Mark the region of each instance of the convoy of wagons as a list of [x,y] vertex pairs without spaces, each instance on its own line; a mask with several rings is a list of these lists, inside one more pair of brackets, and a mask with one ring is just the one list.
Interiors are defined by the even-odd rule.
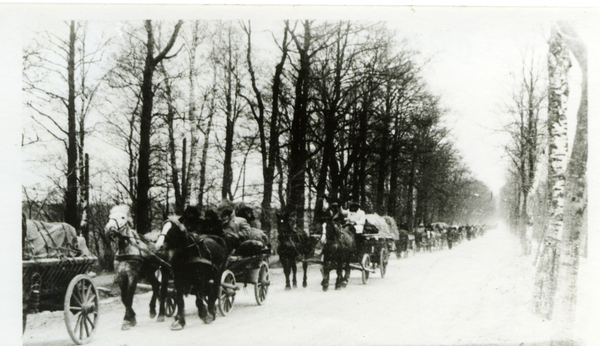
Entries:
[[[27,315],[41,311],[63,311],[66,328],[69,335],[76,344],[84,344],[91,341],[99,322],[99,298],[98,289],[87,273],[98,259],[90,254],[83,239],[72,226],[64,223],[53,223],[23,219],[23,331],[25,331]],[[221,315],[226,316],[234,306],[236,293],[239,289],[239,284],[254,286],[254,294],[257,304],[261,306],[267,297],[270,281],[269,257],[270,248],[247,256],[228,256],[226,269],[222,272],[218,295],[218,309]],[[370,274],[379,269],[382,279],[385,275],[390,252],[406,250],[401,248],[399,234],[407,232],[397,229],[392,219],[386,217],[387,227],[381,223],[369,228],[371,232],[365,232],[363,241],[353,257],[351,268],[361,271],[362,283],[367,284]],[[483,234],[484,228],[472,226],[450,226],[441,222],[429,225],[439,233],[444,233],[455,241]],[[408,242],[408,250],[416,251],[428,246],[428,240],[421,235],[418,242],[413,235]],[[167,295],[167,316],[172,316],[175,311],[172,295]],[[308,261],[320,263],[318,257]]]

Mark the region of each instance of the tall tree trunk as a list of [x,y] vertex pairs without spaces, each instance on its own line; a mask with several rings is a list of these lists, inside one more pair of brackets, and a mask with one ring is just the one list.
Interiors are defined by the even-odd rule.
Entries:
[[143,75],[141,90],[143,100],[140,125],[140,141],[139,152],[137,206],[136,215],[137,225],[137,229],[140,234],[144,234],[150,231],[151,225],[150,214],[151,202],[149,196],[149,192],[151,185],[150,176],[150,163],[151,147],[150,143],[153,103],[153,98],[154,94],[152,89],[153,83],[153,74],[157,65],[164,59],[174,44],[181,26],[183,22],[179,21],[176,25],[174,31],[165,49],[156,57],[154,57],[154,51],[155,43],[151,20],[146,20],[145,25],[147,36],[147,40],[146,45],[147,51]]
[[548,102],[549,106],[548,115],[548,125],[550,138],[549,149],[549,162],[548,177],[552,185],[552,198],[550,218],[546,234],[544,247],[538,264],[533,293],[533,309],[535,313],[547,319],[552,319],[560,257],[559,242],[563,236],[564,198],[564,188],[568,148],[566,106],[569,92],[567,75],[571,64],[566,44],[554,26],[550,37],[548,59],[549,79]]
[[560,245],[560,258],[557,281],[555,305],[553,317],[554,344],[575,345],[573,330],[576,313],[577,283],[579,263],[581,236],[587,232],[587,190],[586,175],[588,150],[587,127],[588,123],[587,114],[588,105],[587,47],[568,23],[559,22],[559,27],[565,41],[579,64],[582,74],[581,99],[578,111],[576,132],[566,175],[565,191],[564,230]]
[[214,104],[215,91],[213,90],[210,102],[208,119],[206,129],[204,133],[204,141],[201,160],[200,165],[200,180],[198,188],[198,202],[197,204],[198,208],[202,209],[204,201],[203,202],[204,194],[204,189],[206,185],[206,178],[207,158],[210,141],[210,136],[214,114],[215,105]]
[[296,215],[297,227],[304,230],[305,181],[307,156],[306,149],[306,135],[308,124],[308,118],[307,109],[309,88],[310,68],[310,58],[309,51],[312,40],[310,22],[305,20],[304,24],[304,35],[302,44],[298,41],[296,37],[292,34],[300,55],[300,68],[298,72],[295,89],[295,102],[292,123],[290,147],[291,145],[289,179],[290,187],[287,204]]
[[[183,211],[183,203],[179,178],[179,171],[177,163],[176,146],[174,123],[175,112],[171,104],[171,100],[168,100],[167,124],[169,140],[168,144],[169,158],[171,169],[171,182],[173,186],[175,197],[175,214],[180,215]],[[170,89],[167,82],[167,97],[170,98]]]
[[409,180],[407,188],[407,215],[408,231],[411,232],[413,231],[414,221],[414,211],[415,207],[414,202],[415,199],[414,192],[416,176],[416,164],[417,150],[416,145],[413,149],[413,152],[411,160],[411,166]]
[[233,174],[232,163],[233,149],[234,129],[236,121],[236,110],[234,104],[234,98],[237,97],[237,87],[234,82],[233,49],[231,39],[232,33],[229,27],[228,32],[227,59],[227,67],[225,72],[227,80],[226,81],[226,93],[225,97],[226,107],[226,130],[225,139],[224,166],[221,196],[222,199],[232,199],[232,194],[231,189],[233,182]]
[[79,228],[78,217],[78,180],[77,163],[78,151],[75,102],[75,45],[76,41],[75,22],[71,20],[70,27],[68,64],[68,103],[67,107],[68,115],[68,122],[67,175],[67,188],[65,198],[65,222],[78,229]]
[[185,182],[182,187],[182,193],[184,201],[184,206],[190,205],[191,192],[192,188],[192,182],[196,174],[196,164],[198,141],[199,121],[197,115],[197,104],[195,92],[195,88],[198,71],[195,64],[196,58],[196,52],[197,48],[200,43],[199,33],[199,21],[194,21],[192,32],[192,40],[189,55],[189,85],[190,87],[189,92],[188,105],[189,111],[188,116],[190,124],[190,139],[189,160],[187,166],[187,173],[185,176]]

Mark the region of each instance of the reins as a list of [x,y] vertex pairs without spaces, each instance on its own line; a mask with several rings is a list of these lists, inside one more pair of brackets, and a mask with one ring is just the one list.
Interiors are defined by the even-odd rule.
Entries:
[[[143,257],[141,253],[144,252],[160,262],[161,264],[171,268],[170,264],[162,259],[150,250],[140,247],[139,244],[140,239],[134,236],[125,235],[118,231],[123,229],[127,226],[127,222],[122,226],[118,227],[115,233],[118,237],[127,241],[140,252],[141,255],[127,254],[121,254],[115,256],[115,260],[119,261],[138,260],[143,261]],[[119,225],[116,219],[111,218],[108,220],[115,220],[117,226]],[[133,238],[136,241],[132,241]]]

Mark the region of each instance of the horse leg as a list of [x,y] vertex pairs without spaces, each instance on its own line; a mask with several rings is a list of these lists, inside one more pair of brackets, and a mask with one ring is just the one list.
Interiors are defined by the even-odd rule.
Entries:
[[185,321],[185,311],[183,293],[184,289],[184,285],[176,279],[175,281],[176,297],[175,299],[177,307],[177,313],[175,317],[175,321],[171,324],[171,330],[182,330],[185,326],[186,322]]
[[213,279],[216,284],[210,284],[209,291],[206,302],[208,306],[207,309],[207,316],[203,323],[209,324],[213,322],[216,318],[216,302],[218,298],[218,289],[220,284],[218,280]]
[[127,275],[123,275],[120,279],[121,298],[126,310],[124,318],[121,329],[124,330],[128,330],[132,327],[136,325],[135,313],[132,307],[133,301],[134,296],[137,283],[135,278]]
[[351,262],[350,257],[350,255],[344,263],[345,274],[342,283],[342,287],[346,287],[348,283],[350,275],[351,270],[350,263]]
[[336,276],[337,274],[336,280],[335,289],[338,290],[342,288],[343,276],[343,261],[341,260],[336,263]]
[[197,292],[196,296],[196,300],[195,302],[198,309],[198,315],[203,322],[207,324],[211,322],[213,322],[208,319],[209,312],[208,314],[208,309],[201,294]]
[[159,311],[157,319],[157,322],[164,322],[165,318],[166,311],[165,307],[168,293],[168,284],[170,277],[170,273],[168,268],[161,268],[161,277],[162,279],[160,284]]
[[297,288],[297,267],[296,260],[295,258],[291,260],[291,267],[293,275],[293,288]]
[[160,294],[160,283],[156,277],[154,269],[149,269],[146,273],[146,277],[150,284],[152,288],[152,295],[149,306],[149,315],[151,319],[155,318],[157,314],[156,313],[156,301]]
[[307,277],[308,263],[307,261],[303,261],[302,265],[303,267],[303,287],[306,288],[307,286]]
[[323,291],[327,291],[328,290],[329,282],[329,274],[330,270],[328,261],[323,260],[322,271],[322,277],[323,275],[322,284],[321,282]]
[[280,258],[284,272],[286,284],[285,282],[285,290],[291,290],[290,280],[289,275],[290,277],[291,267],[289,263],[289,259],[285,258]]

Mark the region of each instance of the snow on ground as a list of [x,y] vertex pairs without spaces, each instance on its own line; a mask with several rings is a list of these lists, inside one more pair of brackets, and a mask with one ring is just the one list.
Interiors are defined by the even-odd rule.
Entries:
[[[119,329],[124,310],[117,298],[101,303],[100,324],[91,345],[180,345],[184,344],[251,345],[537,345],[546,344],[551,335],[551,323],[533,316],[529,311],[533,270],[530,259],[519,256],[517,242],[506,230],[498,229],[472,241],[465,241],[452,249],[411,255],[403,259],[390,258],[387,275],[382,279],[378,273],[372,275],[367,285],[361,283],[359,271],[353,271],[348,287],[336,292],[331,285],[329,292],[321,291],[319,266],[309,267],[308,287],[285,291],[282,269],[272,269],[272,283],[265,305],[257,306],[254,300],[252,288],[239,292],[233,312],[226,317],[219,317],[210,325],[205,325],[199,320],[192,297],[186,299],[186,317],[188,325],[183,331],[175,332],[168,330],[172,319],[160,324],[148,318],[149,293],[136,295],[134,305],[138,318],[138,325],[126,333]],[[72,344],[64,328],[61,313],[43,313],[30,316],[28,327],[23,338],[25,345],[61,345]],[[332,272],[331,284],[336,275]]]

